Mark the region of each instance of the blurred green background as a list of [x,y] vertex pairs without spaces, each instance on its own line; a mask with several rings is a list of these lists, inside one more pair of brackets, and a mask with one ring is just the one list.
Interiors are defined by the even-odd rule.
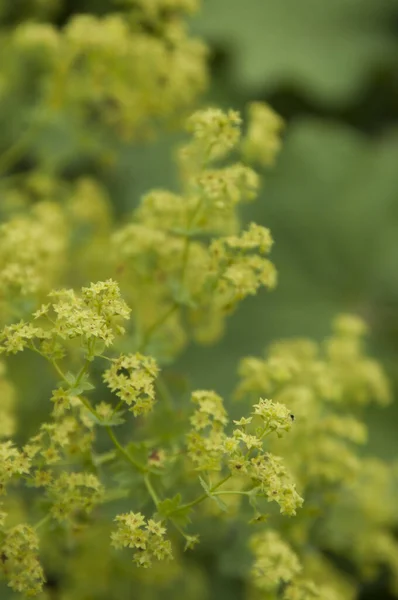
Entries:
[[[373,353],[384,363],[398,393],[398,0],[204,0],[201,14],[192,19],[192,29],[210,44],[211,87],[204,102],[244,111],[248,101],[265,100],[286,119],[284,147],[275,169],[263,173],[264,181],[260,197],[242,217],[269,226],[276,241],[272,256],[281,277],[276,291],[247,300],[231,320],[224,341],[212,348],[190,347],[174,370],[183,367],[198,387],[213,387],[225,395],[235,386],[237,363],[242,356],[259,354],[270,341],[289,336],[305,336],[321,339],[328,334],[333,316],[342,311],[352,311],[365,317],[371,328],[370,345]],[[175,186],[171,149],[177,140],[172,133],[152,143],[118,147],[116,165],[104,171],[93,161],[73,163],[71,177],[91,170],[101,178],[110,191],[120,218],[126,217],[144,192],[151,188]],[[398,454],[398,403],[387,410],[369,410],[370,442],[368,451],[393,460]],[[74,152],[73,139],[69,146],[61,126],[58,136],[40,139],[44,160],[63,163]],[[105,12],[111,9],[110,0],[66,0],[56,17],[61,25],[73,12]],[[363,592],[362,599],[390,599],[382,580]],[[10,0],[8,19],[20,19],[23,2]]]

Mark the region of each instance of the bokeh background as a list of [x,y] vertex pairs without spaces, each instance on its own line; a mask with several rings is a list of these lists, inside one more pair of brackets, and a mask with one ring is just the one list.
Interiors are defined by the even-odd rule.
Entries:
[[[210,44],[211,86],[204,102],[244,111],[250,100],[265,100],[286,119],[284,146],[275,169],[263,173],[264,182],[259,200],[248,208],[243,218],[269,226],[276,241],[272,256],[281,277],[276,291],[247,300],[230,321],[228,331],[222,342],[211,348],[190,347],[175,369],[184,368],[196,386],[214,388],[227,396],[235,384],[237,363],[242,356],[260,354],[270,341],[289,336],[306,336],[321,340],[329,332],[333,317],[344,310],[361,314],[370,325],[369,345],[388,370],[398,398],[398,0],[204,0],[201,14],[192,19],[192,29]],[[38,145],[42,160],[53,166],[70,161],[69,174],[71,178],[92,171],[108,188],[120,218],[127,217],[143,193],[152,187],[172,187],[176,184],[172,163],[172,149],[178,138],[171,132],[154,141],[118,146],[109,141],[116,158],[108,168],[102,168],[86,154],[76,158],[73,139],[66,139],[63,127],[51,129],[51,135],[41,134]],[[369,410],[370,442],[366,451],[390,459],[398,456],[398,403],[385,410]],[[61,25],[71,13],[88,11],[99,13],[110,10],[110,0],[65,0],[55,17]],[[364,590],[360,600],[390,599],[384,578]],[[28,3],[17,0],[9,0],[5,20],[19,20]],[[233,587],[218,586],[215,575],[214,598],[234,598]]]

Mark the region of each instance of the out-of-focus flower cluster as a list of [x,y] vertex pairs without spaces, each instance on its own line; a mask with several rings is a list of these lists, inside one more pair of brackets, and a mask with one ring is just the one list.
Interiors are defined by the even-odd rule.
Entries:
[[8,56],[0,99],[6,106],[10,97],[21,96],[27,81],[31,81],[30,99],[39,118],[51,125],[51,114],[62,114],[79,128],[95,121],[110,127],[123,137],[131,138],[148,132],[158,119],[173,120],[180,111],[186,110],[206,85],[206,46],[199,40],[189,35],[184,15],[195,10],[195,2],[144,2],[124,3],[123,12],[111,12],[103,16],[81,14],[73,15],[62,29],[48,22],[28,20],[20,22],[14,29],[0,28],[0,44]]
[[[240,380],[235,395],[239,400],[256,398],[260,395],[272,395],[276,403],[286,409],[293,420],[291,431],[282,440],[268,439],[270,450],[277,449],[291,473],[305,499],[305,503],[291,527],[285,529],[285,541],[294,546],[304,567],[304,578],[274,579],[276,587],[280,581],[290,581],[285,593],[286,600],[321,598],[353,598],[354,591],[349,582],[333,575],[332,565],[323,560],[322,572],[307,570],[306,565],[314,559],[320,561],[322,555],[307,551],[312,539],[322,547],[355,561],[365,576],[375,576],[381,555],[384,563],[389,565],[395,585],[398,580],[398,544],[389,531],[396,521],[394,509],[397,481],[395,468],[375,459],[361,458],[356,446],[366,443],[367,429],[360,417],[362,407],[373,402],[383,405],[390,403],[390,390],[386,376],[379,364],[368,356],[364,348],[365,323],[357,317],[343,314],[335,320],[333,334],[320,345],[308,340],[291,340],[275,343],[263,358],[249,357],[242,360],[240,367]],[[265,546],[259,546],[256,537],[253,542],[255,553],[261,549],[267,565],[272,559],[272,548],[265,552]],[[330,583],[325,587],[322,574]]]
[[[228,156],[241,150],[246,138],[241,139],[241,117],[234,110],[225,113],[218,109],[210,108],[193,114],[187,122],[187,129],[192,135],[191,141],[179,150],[179,159],[181,178],[181,192],[177,194],[164,190],[155,190],[146,195],[133,215],[131,222],[114,233],[113,240],[114,254],[130,304],[137,319],[137,328],[145,342],[146,335],[164,314],[162,326],[153,338],[161,352],[175,353],[184,343],[187,333],[199,342],[208,343],[217,339],[223,331],[226,316],[231,313],[242,299],[257,292],[260,287],[274,288],[276,281],[276,270],[267,257],[273,242],[270,231],[265,227],[252,223],[246,228],[241,227],[238,210],[241,204],[253,200],[256,196],[260,182],[258,174],[246,164],[238,161],[225,165]],[[267,136],[278,136],[279,132],[269,131]],[[270,139],[265,135],[264,144]]]

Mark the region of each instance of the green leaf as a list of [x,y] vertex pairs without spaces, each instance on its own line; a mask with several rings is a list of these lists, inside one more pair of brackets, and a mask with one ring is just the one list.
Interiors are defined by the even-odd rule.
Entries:
[[88,378],[88,376],[86,373],[80,380],[77,384],[77,376],[69,372],[65,375],[65,378],[71,388],[68,391],[69,395],[73,396],[77,396],[81,394],[86,391],[90,391],[95,389],[95,385],[91,384]]
[[211,500],[213,500],[217,505],[223,512],[227,512],[228,508],[226,504],[223,502],[219,496],[213,494],[208,486],[204,480],[201,476],[199,476],[199,480],[201,485],[205,492]]
[[177,524],[182,527],[185,527],[190,521],[189,516],[191,512],[191,508],[181,508],[181,494],[178,494],[172,498],[167,498],[158,504],[158,512],[160,516],[167,519],[171,519]]
[[93,351],[92,350],[93,357],[98,356],[103,354],[106,349],[106,344],[100,340],[97,340],[95,343]]
[[179,527],[184,528],[191,522],[190,516],[191,512],[192,512],[190,508],[185,508],[187,509],[180,510],[173,515],[172,517],[172,521],[176,523]]
[[99,426],[108,427],[118,426],[124,424],[126,420],[121,416],[124,414],[124,410],[119,412],[115,413],[108,419],[98,419],[93,413],[89,412],[87,416],[96,424]]
[[228,508],[224,501],[222,501],[220,497],[215,495],[210,494],[209,497],[210,499],[214,501],[217,505],[223,512],[227,512],[228,510]]
[[131,457],[142,466],[146,466],[148,458],[148,449],[144,443],[135,443],[131,442],[126,446],[126,450]]
[[256,513],[258,510],[258,505],[257,501],[256,488],[252,490],[251,490],[248,496],[249,500],[249,504],[252,506]]
[[160,515],[167,518],[180,507],[181,503],[181,494],[177,493],[173,498],[167,498],[159,503],[158,507],[158,511]]
[[249,524],[254,525],[252,524],[265,523],[269,521],[270,515],[268,514],[264,514],[257,512],[251,520],[250,518]]
[[397,0],[334,0],[329,2],[318,0],[206,0],[201,13],[193,22],[193,26],[198,33],[205,36],[210,43],[233,53],[232,60],[234,84],[251,91],[261,89],[266,86],[271,89],[280,84],[299,86],[327,101],[340,101],[351,96],[357,92],[372,68],[378,68],[397,55],[398,40],[391,25],[398,4]]
[[199,476],[199,481],[202,487],[206,493],[207,494],[211,493],[209,487],[201,476]]
[[73,373],[69,372],[68,371],[65,375],[65,379],[71,387],[75,385],[76,377]]
[[174,280],[176,281],[171,282],[171,293],[174,300],[177,304],[181,306],[185,306],[191,308],[196,308],[196,303],[192,299],[189,294],[187,290],[181,283],[179,280]]

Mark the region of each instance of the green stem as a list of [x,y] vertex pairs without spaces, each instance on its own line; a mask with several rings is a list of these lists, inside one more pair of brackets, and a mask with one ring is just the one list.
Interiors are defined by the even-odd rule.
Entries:
[[[180,282],[182,286],[185,279],[186,270],[188,263],[189,255],[191,244],[191,237],[187,234],[185,237],[185,242],[183,252],[181,271]],[[187,232],[190,233],[195,220],[201,209],[204,198],[202,196],[198,201],[188,222],[187,227]]]
[[249,495],[249,492],[245,491],[233,490],[224,490],[226,491],[221,491],[212,493],[213,496],[230,495],[242,495],[246,496]]
[[148,471],[143,466],[134,460],[120,443],[110,426],[106,426],[105,428],[109,436],[116,448],[123,457],[137,470],[142,473],[146,473]]
[[[191,502],[180,506],[175,512],[178,512],[194,506],[209,498],[209,495],[205,493],[200,496]],[[232,477],[232,474],[229,474],[210,489],[209,492],[211,494],[227,481]]]
[[[146,469],[132,458],[120,443],[110,426],[106,426],[105,428],[109,436],[115,447],[122,456],[137,470],[142,473],[146,473]],[[88,400],[83,397],[79,395],[78,398],[83,405],[99,420],[101,420],[97,413]],[[90,363],[91,362],[87,360],[83,366],[76,380],[77,385],[86,372]],[[64,374],[62,372],[55,361],[51,361],[53,365],[57,371],[65,381],[67,381]]]
[[155,385],[160,395],[163,399],[168,409],[171,411],[174,409],[172,396],[171,395],[165,382],[160,373],[155,383]]
[[94,462],[96,466],[102,465],[115,459],[115,449],[100,455],[94,456]]
[[85,364],[84,364],[79,373],[76,379],[75,383],[76,387],[81,381],[83,377],[86,373],[87,372],[91,362],[92,361],[86,360]]
[[37,530],[47,523],[51,518],[51,516],[52,515],[48,514],[44,517],[33,526],[34,529]]
[[96,419],[100,420],[100,418],[95,410],[92,406],[90,402],[85,398],[81,396],[76,396],[85,407],[88,411],[96,417]]
[[158,507],[158,505],[160,501],[154,489],[150,480],[150,476],[147,472],[144,477],[144,481],[147,489],[156,507]]
[[[105,428],[112,442],[119,453],[137,470],[141,473],[147,473],[147,469],[133,459],[121,444],[110,426],[106,426]],[[150,494],[155,503],[156,507],[158,505],[159,501],[147,475],[145,477],[145,483]],[[97,413],[88,400],[79,395],[78,398],[87,409],[99,420],[100,419]],[[76,379],[76,386],[80,381],[88,369],[91,362],[87,360],[80,371]],[[63,373],[54,360],[51,360],[53,366],[64,380],[67,381]]]
[[[265,439],[263,438],[265,437],[271,433],[271,430],[266,427],[265,427],[262,433],[258,439],[261,440]],[[255,448],[252,448],[248,450],[244,456],[244,459],[247,460],[250,456],[254,449]]]
[[222,485],[232,477],[232,474],[230,473],[221,480],[218,483],[211,487],[210,491],[212,492],[219,488]]
[[129,496],[129,490],[114,490],[105,494],[105,495],[102,500],[102,504],[106,503],[125,498]]
[[173,525],[175,528],[181,535],[186,541],[188,537],[187,535],[182,528],[178,525],[172,517],[170,520]]
[[139,347],[138,351],[143,352],[148,344],[150,339],[154,332],[164,324],[167,320],[178,308],[178,304],[175,302],[149,327],[145,333],[142,341]]
[[120,400],[118,404],[116,406],[112,412],[112,417],[121,409],[124,404],[124,400]]
[[[51,360],[51,363],[61,378],[69,384],[66,379],[65,375],[55,360]],[[41,355],[40,351],[38,351]]]
[[[139,351],[144,351],[153,333],[164,324],[171,315],[177,310],[179,306],[178,302],[174,302],[165,313],[158,318],[147,330],[144,335],[142,343],[140,344]],[[191,243],[191,239],[189,235],[185,235],[185,242],[183,250],[180,280],[181,285],[183,285],[187,268]],[[187,227],[187,231],[189,233],[202,206],[203,201],[203,197],[198,201],[188,222]]]

